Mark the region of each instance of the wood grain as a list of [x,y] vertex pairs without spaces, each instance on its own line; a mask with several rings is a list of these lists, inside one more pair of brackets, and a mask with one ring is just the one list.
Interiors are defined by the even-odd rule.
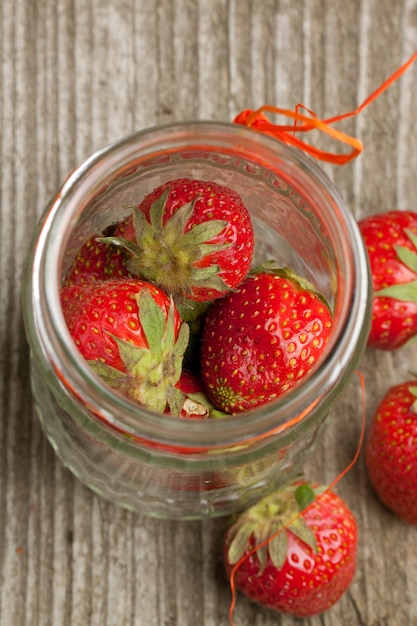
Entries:
[[[0,626],[227,626],[230,593],[221,564],[221,540],[227,520],[179,523],[156,521],[117,508],[95,496],[68,473],[55,458],[33,412],[29,385],[28,356],[20,312],[21,276],[25,252],[42,208],[67,173],[95,150],[137,129],[174,120],[205,119],[230,121],[240,110],[267,102],[291,108],[300,101],[324,117],[354,109],[417,48],[417,0],[230,0],[88,0],[2,0],[0,7],[0,273]],[[298,620],[261,609],[239,595],[235,616],[237,626],[417,626],[417,530],[400,522],[377,501],[369,485],[362,457],[338,488],[358,517],[360,528],[358,571],[350,590],[330,612],[312,619]],[[346,167],[324,166],[357,217],[394,207],[415,209],[417,193],[417,64],[358,117],[346,121],[343,129],[364,141],[365,153]],[[355,378],[336,408],[327,431],[308,464],[308,471],[320,481],[331,481],[351,459],[357,446],[361,420],[359,383]],[[386,389],[417,369],[416,345],[395,354],[367,351],[360,368],[366,378],[366,407],[368,420]]]

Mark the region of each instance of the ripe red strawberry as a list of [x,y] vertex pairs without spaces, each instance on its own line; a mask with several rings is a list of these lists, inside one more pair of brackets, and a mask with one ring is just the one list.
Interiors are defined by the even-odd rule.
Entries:
[[103,380],[123,394],[160,413],[169,409],[172,414],[179,415],[183,407],[185,395],[176,387],[181,375],[182,360],[188,341],[188,326],[181,323],[178,312],[169,297],[158,288],[144,281],[132,278],[104,281],[97,283],[63,287],[61,297],[63,313],[71,335],[81,353],[95,371]]
[[128,253],[124,250],[111,244],[99,240],[100,235],[95,235],[88,240],[81,248],[77,254],[68,271],[64,281],[64,285],[71,285],[82,284],[104,280],[129,277],[129,272],[126,266],[129,257]]
[[248,410],[276,398],[296,384],[315,365],[328,341],[332,325],[332,316],[330,310],[319,295],[313,291],[311,285],[293,274],[289,269],[262,269],[246,278],[236,289],[214,303],[206,315],[204,322],[201,352],[201,373],[210,399],[220,410],[230,413]]
[[368,341],[368,346],[386,350],[393,350],[401,347],[417,334],[417,213],[395,210],[365,218],[358,223],[368,252],[373,281],[374,293],[372,312],[372,325]]
[[177,299],[184,298],[196,301],[207,301],[218,297],[237,285],[245,276],[252,260],[254,243],[253,229],[250,216],[239,195],[230,188],[211,182],[183,178],[164,183],[149,194],[134,211],[132,215],[116,229],[115,236],[106,240],[125,247],[133,256],[128,266],[131,272],[159,286]]
[[234,582],[237,588],[255,601],[275,610],[302,617],[312,616],[328,609],[338,601],[352,581],[356,566],[357,540],[357,524],[353,514],[342,499],[331,490],[324,491],[316,486],[314,490],[306,483],[296,483],[265,498],[242,514],[237,521],[226,533],[224,545],[224,554],[226,570],[230,578],[233,566],[243,557],[266,540],[271,540],[239,563],[235,571]]
[[365,450],[367,470],[372,484],[380,499],[397,515],[408,523],[417,525],[417,501],[416,497],[417,475],[417,380],[411,380],[390,388],[380,403],[372,420]]

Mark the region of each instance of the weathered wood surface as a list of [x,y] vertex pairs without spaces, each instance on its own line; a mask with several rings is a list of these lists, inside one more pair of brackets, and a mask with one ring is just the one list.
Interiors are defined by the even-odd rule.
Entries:
[[[198,119],[231,120],[240,110],[267,102],[291,108],[299,101],[325,117],[353,109],[417,49],[417,0],[171,0],[2,0],[0,6],[0,199],[1,203],[0,286],[0,582],[0,626],[227,626],[230,593],[221,565],[221,540],[226,520],[185,523],[156,521],[117,508],[93,495],[57,462],[32,410],[28,376],[28,355],[20,314],[20,284],[23,259],[37,216],[66,174],[96,149],[136,129],[175,120]],[[310,620],[299,620],[265,611],[239,596],[235,616],[237,626],[417,626],[417,529],[406,526],[380,505],[369,486],[362,457],[338,488],[360,520],[359,568],[350,590],[330,612]],[[343,168],[325,167],[357,216],[395,207],[416,209],[417,187],[417,64],[361,115],[344,123],[343,129],[364,141],[365,152],[357,161]],[[356,379],[338,405],[323,441],[308,464],[312,475],[320,481],[331,481],[352,458],[358,441],[361,419],[359,384]],[[367,351],[360,368],[366,376],[368,420],[387,387],[406,378],[417,363],[415,346],[394,354]]]

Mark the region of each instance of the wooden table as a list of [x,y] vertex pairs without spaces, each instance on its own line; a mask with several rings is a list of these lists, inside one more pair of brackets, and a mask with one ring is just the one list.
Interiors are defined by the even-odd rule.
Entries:
[[[242,109],[267,103],[292,108],[300,101],[323,118],[354,109],[417,49],[417,4],[415,0],[143,0],[2,0],[0,14],[0,146],[1,229],[0,262],[0,389],[1,407],[0,444],[0,626],[227,626],[231,595],[221,564],[221,541],[227,520],[221,519],[186,523],[157,521],[117,508],[91,493],[61,466],[41,431],[32,409],[28,369],[28,354],[20,311],[20,282],[24,255],[36,221],[45,204],[69,171],[95,150],[135,130],[170,121],[197,119],[229,121]],[[349,591],[331,611],[314,619],[298,620],[263,610],[239,595],[235,616],[236,626],[417,626],[417,529],[400,522],[377,501],[368,483],[362,456],[337,488],[358,517],[360,532],[358,570]],[[358,116],[343,123],[342,129],[364,141],[364,154],[344,167],[324,166],[357,217],[395,207],[416,210],[417,183],[417,64]],[[332,420],[307,469],[320,482],[330,482],[349,462],[357,447],[361,421],[359,381],[355,378],[334,412]],[[388,386],[406,379],[417,367],[416,344],[393,354],[368,350],[360,367],[366,378],[366,409],[368,421]]]

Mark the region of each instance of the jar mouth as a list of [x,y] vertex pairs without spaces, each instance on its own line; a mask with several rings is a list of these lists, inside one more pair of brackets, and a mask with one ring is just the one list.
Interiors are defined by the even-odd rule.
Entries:
[[[366,252],[356,222],[344,201],[322,170],[301,152],[261,133],[233,124],[213,122],[185,122],[143,130],[114,143],[91,156],[69,176],[45,212],[40,224],[31,262],[28,266],[30,290],[26,307],[39,341],[40,358],[47,361],[66,390],[88,409],[92,417],[99,416],[112,427],[134,436],[164,443],[211,447],[261,438],[301,424],[308,413],[342,390],[358,363],[365,347],[369,328],[370,279]],[[320,204],[323,222],[331,234],[336,263],[337,285],[334,304],[334,323],[329,342],[316,367],[293,388],[274,401],[247,412],[211,420],[184,420],[154,413],[114,392],[96,376],[78,351],[70,336],[60,307],[60,289],[64,254],[71,234],[92,197],[98,196],[115,178],[126,175],[133,161],[139,167],[142,160],[162,159],[168,151],[160,146],[169,144],[174,152],[182,145],[192,152],[204,146],[206,150],[219,149],[219,136],[221,140],[220,149],[227,153],[240,154],[273,170],[277,169],[283,178],[296,182],[301,194],[308,193],[313,204]]]

